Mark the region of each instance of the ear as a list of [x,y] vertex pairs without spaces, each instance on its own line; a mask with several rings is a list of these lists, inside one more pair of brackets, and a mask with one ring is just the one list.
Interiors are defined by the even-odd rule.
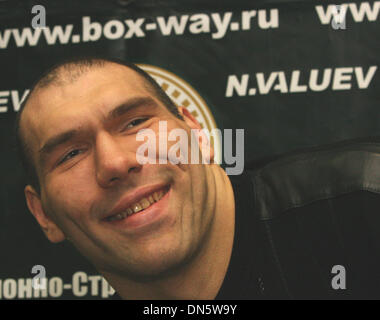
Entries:
[[41,200],[39,194],[35,191],[33,187],[29,185],[27,185],[24,190],[27,205],[30,211],[36,219],[46,236],[51,242],[56,243],[63,241],[66,238],[64,234],[61,230],[51,219],[45,212],[42,206]]
[[205,159],[207,163],[213,163],[214,157],[214,149],[211,144],[207,136],[202,129],[201,125],[199,123],[193,115],[184,107],[179,107],[178,109],[181,115],[183,116],[184,120],[188,126],[192,129],[196,129],[196,132],[200,134],[197,135],[198,141],[202,155]]

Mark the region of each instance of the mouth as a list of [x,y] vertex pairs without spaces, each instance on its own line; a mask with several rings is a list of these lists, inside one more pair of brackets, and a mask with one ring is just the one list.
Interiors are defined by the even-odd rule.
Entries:
[[170,186],[166,186],[161,189],[146,195],[125,209],[113,215],[109,216],[104,219],[105,221],[110,222],[120,221],[126,219],[139,213],[143,213],[146,210],[153,206],[158,202],[169,192]]

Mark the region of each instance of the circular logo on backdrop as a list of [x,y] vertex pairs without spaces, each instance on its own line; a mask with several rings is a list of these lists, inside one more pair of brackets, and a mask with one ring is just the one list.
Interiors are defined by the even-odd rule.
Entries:
[[220,164],[221,154],[221,143],[219,135],[215,135],[212,139],[209,134],[213,129],[217,129],[216,123],[209,108],[206,103],[194,88],[178,76],[164,69],[155,66],[144,64],[136,64],[142,69],[151,75],[161,87],[177,106],[181,106],[186,107],[189,111],[197,120],[203,129],[207,129],[206,132],[209,140],[214,148],[216,162]]

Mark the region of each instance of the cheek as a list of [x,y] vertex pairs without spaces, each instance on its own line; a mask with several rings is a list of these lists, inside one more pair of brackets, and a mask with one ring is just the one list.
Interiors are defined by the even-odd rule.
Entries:
[[82,215],[90,210],[93,197],[94,199],[94,184],[90,179],[87,170],[76,170],[72,169],[49,180],[46,186],[47,194],[47,202],[51,210],[54,210],[54,212],[59,213],[61,217],[67,215],[73,218],[80,219]]

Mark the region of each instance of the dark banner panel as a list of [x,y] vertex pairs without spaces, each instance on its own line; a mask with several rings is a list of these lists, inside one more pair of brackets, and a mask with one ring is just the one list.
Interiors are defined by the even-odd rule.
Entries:
[[[284,1],[177,1],[171,0],[149,1],[50,1],[0,1],[0,215],[0,299],[47,298],[107,299],[114,291],[69,243],[53,244],[48,242],[26,207],[23,191],[25,184],[25,174],[14,150],[14,121],[22,100],[27,96],[32,82],[43,70],[64,59],[81,55],[98,54],[137,63],[154,77],[176,104],[186,106],[205,129],[241,128],[245,130],[245,160],[253,160],[301,148],[355,138],[380,135],[380,88],[378,67],[380,62],[380,1]],[[33,277],[45,271],[48,281],[46,290],[35,290],[32,286]],[[219,155],[223,154],[223,145],[215,139],[214,144]]]

